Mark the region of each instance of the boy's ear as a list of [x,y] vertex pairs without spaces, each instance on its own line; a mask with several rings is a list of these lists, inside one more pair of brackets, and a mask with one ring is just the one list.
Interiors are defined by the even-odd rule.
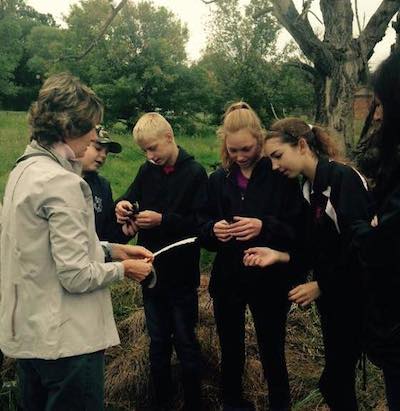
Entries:
[[172,142],[174,141],[174,137],[172,133],[169,131],[167,131],[165,135],[166,138],[168,142]]

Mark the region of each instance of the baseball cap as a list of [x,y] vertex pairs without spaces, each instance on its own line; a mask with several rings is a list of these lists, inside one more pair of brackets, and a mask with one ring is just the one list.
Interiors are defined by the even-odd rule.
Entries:
[[120,153],[122,150],[122,146],[117,142],[113,141],[110,139],[108,134],[101,125],[97,125],[96,128],[96,132],[98,137],[97,142],[102,145],[106,146],[108,150],[108,152],[115,153]]

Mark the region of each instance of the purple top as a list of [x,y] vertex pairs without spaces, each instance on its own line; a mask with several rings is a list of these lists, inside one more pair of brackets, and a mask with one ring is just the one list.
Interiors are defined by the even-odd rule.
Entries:
[[249,181],[249,179],[243,175],[243,174],[240,169],[241,168],[238,168],[236,174],[236,180],[241,192],[243,193],[246,191]]

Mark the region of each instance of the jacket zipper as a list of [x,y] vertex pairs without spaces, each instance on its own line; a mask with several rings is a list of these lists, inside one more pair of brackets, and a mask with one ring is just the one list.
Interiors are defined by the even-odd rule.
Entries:
[[14,341],[15,339],[16,334],[15,325],[15,318],[18,301],[18,286],[16,285],[14,285],[14,304],[12,312],[11,327],[12,337]]

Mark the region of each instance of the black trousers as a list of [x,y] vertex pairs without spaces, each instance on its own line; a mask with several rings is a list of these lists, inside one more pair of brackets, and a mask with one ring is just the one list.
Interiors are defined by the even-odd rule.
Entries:
[[318,304],[320,312],[325,355],[325,366],[319,382],[319,388],[326,402],[332,411],[354,411],[358,410],[357,400],[355,386],[356,366],[361,354],[361,329],[362,325],[361,308],[361,303],[353,305],[347,304],[343,299],[337,303],[325,301],[322,297]]
[[271,288],[255,292],[242,292],[242,298],[236,297],[214,296],[213,300],[215,316],[221,349],[222,360],[221,365],[221,388],[223,401],[229,404],[237,402],[242,397],[242,378],[245,361],[245,311],[248,304],[254,321],[260,357],[268,387],[270,409],[288,409],[290,405],[290,394],[284,347],[285,349],[286,321],[290,305],[287,294],[288,290],[285,286],[275,290]]
[[383,372],[385,384],[387,403],[388,403],[389,411],[400,411],[400,370],[396,370],[385,368],[383,368]]
[[185,401],[185,409],[196,411],[200,406],[200,388],[201,356],[200,347],[195,334],[195,328],[198,318],[198,300],[197,289],[177,291],[155,295],[148,295],[144,293],[143,297],[147,328],[150,338],[150,364],[157,405],[167,407],[171,399],[172,394],[171,371],[171,361],[172,347],[174,347],[182,369],[182,379]]
[[22,402],[21,406],[24,411],[57,411],[90,410],[102,411],[104,407],[104,350],[94,353],[62,358],[55,360],[31,359],[21,359],[17,361],[17,370]]

